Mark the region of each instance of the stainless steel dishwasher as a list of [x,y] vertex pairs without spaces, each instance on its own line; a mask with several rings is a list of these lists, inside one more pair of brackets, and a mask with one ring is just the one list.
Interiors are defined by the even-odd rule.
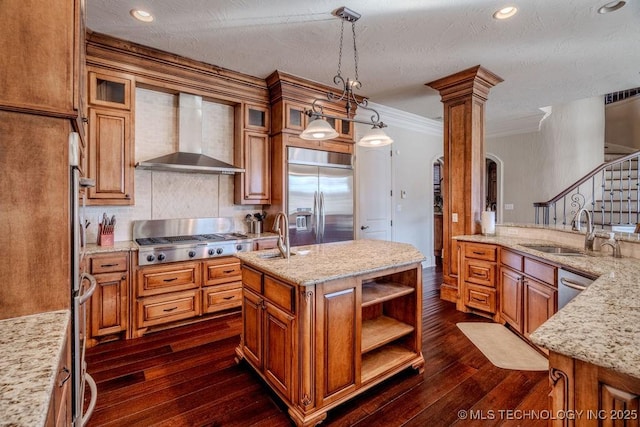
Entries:
[[558,309],[560,309],[566,305],[570,301],[582,291],[586,289],[594,280],[593,278],[583,275],[577,274],[561,268],[558,271],[557,279],[558,291]]

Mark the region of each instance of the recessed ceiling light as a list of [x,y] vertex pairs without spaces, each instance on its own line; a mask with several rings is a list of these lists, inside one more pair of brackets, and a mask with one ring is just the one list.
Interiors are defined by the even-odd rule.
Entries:
[[152,22],[154,19],[153,15],[149,12],[142,10],[136,9],[132,9],[130,12],[131,16],[140,21],[148,23],[148,22]]
[[500,9],[493,14],[493,17],[500,20],[507,19],[513,16],[517,13],[518,9],[516,7],[512,6],[508,6]]
[[618,10],[622,8],[626,3],[626,1],[620,1],[622,0],[618,1],[613,1],[608,3],[604,5],[598,9],[598,13],[603,14],[613,12]]

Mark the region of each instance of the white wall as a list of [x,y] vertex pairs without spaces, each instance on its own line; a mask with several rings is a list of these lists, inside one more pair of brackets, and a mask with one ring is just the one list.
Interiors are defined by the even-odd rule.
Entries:
[[[248,231],[243,220],[246,214],[261,211],[263,206],[246,206],[234,205],[234,176],[153,171],[135,169],[135,206],[111,207],[100,206],[86,208],[86,217],[91,223],[87,235],[87,242],[95,242],[97,233],[97,224],[103,212],[117,217],[115,241],[132,240],[132,221],[137,220],[206,217],[234,217],[235,231]],[[177,114],[178,103],[176,95],[140,88],[136,88],[135,117],[135,162],[146,160],[177,151],[178,147]],[[234,129],[234,110],[231,106],[203,101],[203,153],[226,162],[233,164]]]
[[[390,147],[393,153],[391,160],[392,174],[392,210],[390,214],[393,221],[392,240],[412,244],[426,256],[428,265],[434,265],[433,230],[433,160],[442,154],[443,148],[442,123],[388,107],[370,103],[380,114],[381,118],[388,126],[384,131],[395,141]],[[369,127],[358,125],[356,129],[356,141]],[[402,198],[403,190],[407,196]],[[369,119],[365,114],[362,118]],[[356,175],[358,166],[356,162]]]
[[513,204],[513,210],[503,209],[503,223],[534,223],[534,214],[533,203],[548,200],[604,161],[604,106],[602,97],[594,97],[552,107],[552,113],[542,121],[539,132],[495,137],[488,135],[485,139],[487,153],[491,153],[502,160],[504,165],[503,176],[503,208],[509,204]]

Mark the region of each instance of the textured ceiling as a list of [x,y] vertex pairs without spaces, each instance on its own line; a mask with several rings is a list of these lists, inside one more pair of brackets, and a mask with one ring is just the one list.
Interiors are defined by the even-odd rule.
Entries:
[[[610,14],[598,14],[597,9],[610,0],[351,0],[347,2],[322,0],[86,0],[88,27],[93,30],[258,77],[264,78],[276,69],[330,85],[337,69],[340,21],[330,13],[343,5],[363,15],[356,24],[361,92],[375,102],[430,118],[443,115],[439,95],[423,84],[479,64],[503,78],[503,82],[492,89],[486,111],[488,123],[533,116],[542,107],[640,86],[640,6],[636,0],[628,0],[625,7]],[[351,28],[348,24],[345,28],[345,47],[342,67],[344,76],[353,77],[353,54]],[[498,21],[492,18],[492,12],[508,4],[516,5],[520,12],[508,21]],[[155,14],[155,21],[149,24],[137,22],[128,13],[134,7],[145,9]]]

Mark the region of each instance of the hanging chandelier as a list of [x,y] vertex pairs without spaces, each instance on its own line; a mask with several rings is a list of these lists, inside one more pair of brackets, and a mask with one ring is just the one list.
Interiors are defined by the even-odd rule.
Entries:
[[[382,129],[387,126],[380,120],[379,112],[368,106],[368,99],[361,97],[361,101],[357,100],[354,90],[361,89],[361,84],[358,78],[358,58],[356,40],[355,23],[361,15],[345,7],[340,7],[332,13],[342,20],[341,27],[338,66],[337,74],[332,78],[335,84],[342,87],[342,94],[339,96],[331,92],[326,93],[326,98],[316,98],[311,105],[311,109],[305,110],[305,114],[310,118],[309,124],[299,136],[304,140],[324,140],[336,138],[339,134],[336,130],[326,119],[336,119],[344,121],[370,125],[372,129],[364,135],[357,144],[368,147],[377,147],[390,144],[394,141]],[[355,79],[344,78],[341,72],[344,32],[345,21],[351,23],[353,40]],[[321,102],[345,103],[346,117],[334,116],[324,113]],[[369,121],[354,118],[357,107],[371,112],[371,116]]]

